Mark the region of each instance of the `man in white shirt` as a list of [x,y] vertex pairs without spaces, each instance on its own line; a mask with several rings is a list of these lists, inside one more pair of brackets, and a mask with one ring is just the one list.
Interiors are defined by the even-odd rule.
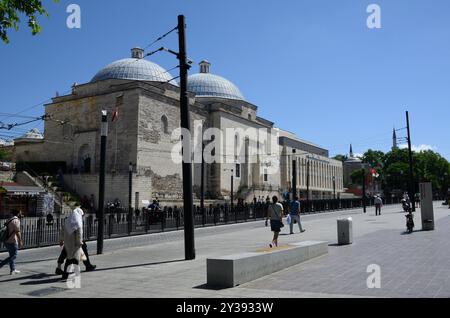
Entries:
[[381,197],[377,195],[376,197],[375,195],[374,204],[375,204],[376,216],[381,215],[381,208],[383,204]]

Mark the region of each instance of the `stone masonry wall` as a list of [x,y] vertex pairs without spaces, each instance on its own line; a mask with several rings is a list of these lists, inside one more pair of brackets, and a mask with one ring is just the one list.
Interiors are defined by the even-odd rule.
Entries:
[[[99,180],[99,175],[83,174],[77,174],[75,175],[64,175],[64,184],[71,189],[81,197],[85,195],[89,197],[94,194],[96,208],[97,207]],[[107,174],[105,178],[105,203],[119,198],[123,206],[127,206],[128,204],[129,179],[128,175],[119,175]],[[134,174],[133,176],[132,189],[132,206],[136,208],[136,193],[138,193],[139,201],[137,205],[140,208],[144,206],[141,200],[151,200],[151,178]]]

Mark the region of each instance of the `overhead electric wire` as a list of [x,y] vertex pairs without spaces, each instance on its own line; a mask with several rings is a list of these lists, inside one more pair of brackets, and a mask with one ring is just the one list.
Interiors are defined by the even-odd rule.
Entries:
[[153,45],[167,36],[174,31],[178,29],[178,27],[176,27],[172,29],[163,35],[159,37],[144,48],[144,51],[149,48]]
[[[17,116],[19,115],[30,110],[35,108],[41,106],[50,101],[52,101],[53,97],[51,97],[41,102],[26,108],[16,113],[0,113],[0,116],[6,116],[1,118],[0,119],[0,123],[2,119],[3,120],[10,118],[28,118],[25,116]],[[148,45],[144,48],[144,51],[148,48],[150,47],[157,42],[161,40],[174,31],[179,27],[176,27],[174,28],[163,35],[159,37],[154,41]],[[172,68],[169,70],[155,74],[157,75],[161,75],[167,73],[176,68],[180,66],[175,66],[177,67]],[[151,52],[145,55],[145,56],[149,56],[154,54],[159,51],[163,51],[163,47],[153,52]],[[141,59],[136,59],[132,62],[138,61]],[[169,82],[173,80],[172,78]],[[29,118],[34,118],[30,116]],[[69,91],[66,92],[70,92],[70,89]]]

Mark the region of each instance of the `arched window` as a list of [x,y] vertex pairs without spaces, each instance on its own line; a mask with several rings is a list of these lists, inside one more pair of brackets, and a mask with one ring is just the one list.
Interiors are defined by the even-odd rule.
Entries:
[[164,114],[161,118],[161,129],[163,133],[167,134],[169,133],[168,124],[168,120],[166,116]]
[[85,144],[80,147],[78,155],[78,172],[83,173],[90,173],[91,171],[91,163],[90,148],[88,144]]

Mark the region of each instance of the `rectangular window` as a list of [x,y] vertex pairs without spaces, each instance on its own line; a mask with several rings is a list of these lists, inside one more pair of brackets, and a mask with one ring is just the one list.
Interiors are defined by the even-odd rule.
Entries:
[[267,169],[264,169],[264,182],[267,182],[268,180],[268,173]]
[[241,173],[240,170],[241,166],[240,164],[236,164],[236,178],[240,178]]

